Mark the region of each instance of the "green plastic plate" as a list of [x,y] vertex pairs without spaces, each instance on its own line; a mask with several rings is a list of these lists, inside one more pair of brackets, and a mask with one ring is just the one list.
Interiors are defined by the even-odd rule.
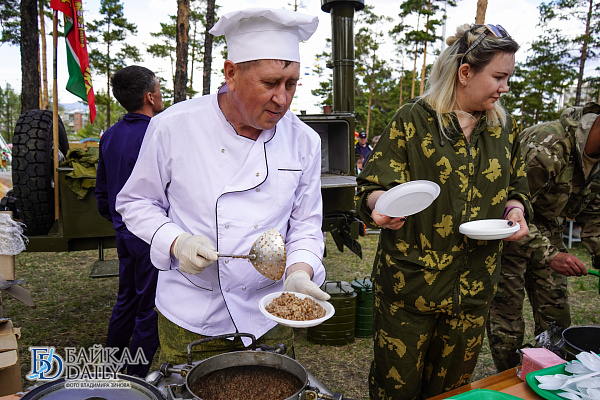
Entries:
[[478,400],[502,400],[500,399],[510,400],[519,399],[518,397],[508,394],[492,390],[486,389],[476,389],[448,398],[449,399],[454,399],[471,400],[469,399]]

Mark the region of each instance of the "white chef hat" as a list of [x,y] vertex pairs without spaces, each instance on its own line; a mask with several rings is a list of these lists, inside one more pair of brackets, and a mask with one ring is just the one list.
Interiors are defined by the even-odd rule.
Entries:
[[228,49],[228,59],[235,63],[263,59],[273,59],[300,62],[299,47],[299,40],[306,40],[311,37],[318,25],[318,17],[282,9],[249,8],[228,13],[222,16],[209,32],[215,36],[225,35]]

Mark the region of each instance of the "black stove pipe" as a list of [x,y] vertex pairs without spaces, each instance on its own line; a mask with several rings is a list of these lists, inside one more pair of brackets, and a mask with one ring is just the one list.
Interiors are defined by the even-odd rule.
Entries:
[[355,91],[354,70],[355,55],[354,46],[354,12],[364,9],[364,0],[322,0],[321,10],[331,14],[332,40],[332,55],[333,81],[333,112],[348,113],[354,113],[355,109],[354,98]]

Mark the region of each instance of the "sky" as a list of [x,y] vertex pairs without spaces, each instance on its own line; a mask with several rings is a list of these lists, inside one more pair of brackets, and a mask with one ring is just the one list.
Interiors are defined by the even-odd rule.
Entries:
[[[314,104],[320,100],[311,95],[310,91],[318,87],[318,78],[312,71],[314,65],[325,61],[316,59],[315,55],[326,50],[326,39],[331,37],[330,14],[320,11],[321,0],[298,0],[301,6],[300,12],[319,16],[319,25],[317,31],[308,41],[301,43],[301,67],[302,75],[292,107],[293,112],[321,113],[320,109]],[[521,46],[516,58],[517,61],[525,61],[530,42],[539,36],[537,24],[539,13],[537,8],[541,1],[537,0],[488,0],[486,23],[501,24]],[[128,37],[128,43],[136,45],[141,49],[158,41],[149,34],[160,31],[160,22],[169,22],[169,15],[176,14],[176,0],[123,0],[125,15],[129,22],[136,23],[138,34],[134,37]],[[19,93],[21,86],[20,55],[18,47],[2,44],[0,48],[0,85],[5,86],[7,82]],[[475,19],[477,0],[457,0],[457,7],[448,7],[447,12],[447,25],[442,34],[444,38],[454,33],[458,25],[465,23],[473,23]],[[67,80],[65,48],[63,39],[59,39],[58,54],[58,90],[60,103],[71,103],[79,100],[64,89]],[[251,7],[273,7],[273,0],[216,0],[220,6],[219,15],[239,9]],[[375,14],[393,16],[399,21],[397,17],[402,0],[365,0],[365,4],[374,5]],[[170,65],[142,52],[144,61],[138,64],[151,68],[155,73],[168,81],[168,85],[172,86]],[[213,94],[223,80],[220,73],[223,63],[218,51],[213,53],[213,69],[211,91]],[[101,18],[98,12],[101,0],[83,0],[84,10],[84,17],[87,22]],[[102,89],[106,90],[106,78],[93,73],[93,83],[96,93]],[[194,89],[201,92],[201,73],[196,69]],[[52,88],[52,59],[48,60],[50,91]],[[49,40],[47,55],[51,57],[52,40]],[[443,43],[439,40],[432,49],[440,49]],[[282,4],[291,4],[294,0],[280,0]],[[387,33],[389,25],[377,28]],[[46,23],[47,32],[51,30],[51,20]],[[576,23],[572,29],[579,29]]]

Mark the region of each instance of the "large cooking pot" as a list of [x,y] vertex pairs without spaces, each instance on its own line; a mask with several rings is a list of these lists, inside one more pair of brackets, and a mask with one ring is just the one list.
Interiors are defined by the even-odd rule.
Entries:
[[62,378],[42,385],[25,394],[20,400],[74,400],[91,399],[114,400],[164,400],[164,398],[157,388],[139,378],[119,374],[116,380],[111,380],[111,384],[123,384],[124,387],[98,388],[65,388],[66,379]]
[[563,342],[560,350],[564,357],[567,361],[576,360],[576,355],[582,352],[591,352],[600,353],[600,326],[576,326],[565,329],[562,333]]
[[[272,368],[285,371],[291,374],[299,380],[302,385],[300,389],[291,396],[284,399],[272,399],[275,400],[305,400],[308,393],[312,393],[308,388],[309,379],[307,371],[295,360],[283,355],[267,351],[256,351],[255,337],[251,334],[237,333],[206,338],[195,341],[189,344],[187,348],[188,354],[188,364],[183,368],[190,370],[181,374],[186,376],[185,384],[188,391],[196,399],[203,400],[192,389],[198,381],[202,379],[211,373],[225,368],[253,366],[260,366]],[[192,366],[191,349],[195,346],[208,341],[233,337],[237,336],[246,336],[252,338],[251,350],[243,351],[235,351],[218,355],[202,361],[194,366]],[[248,385],[260,385],[262,382],[249,382]]]

